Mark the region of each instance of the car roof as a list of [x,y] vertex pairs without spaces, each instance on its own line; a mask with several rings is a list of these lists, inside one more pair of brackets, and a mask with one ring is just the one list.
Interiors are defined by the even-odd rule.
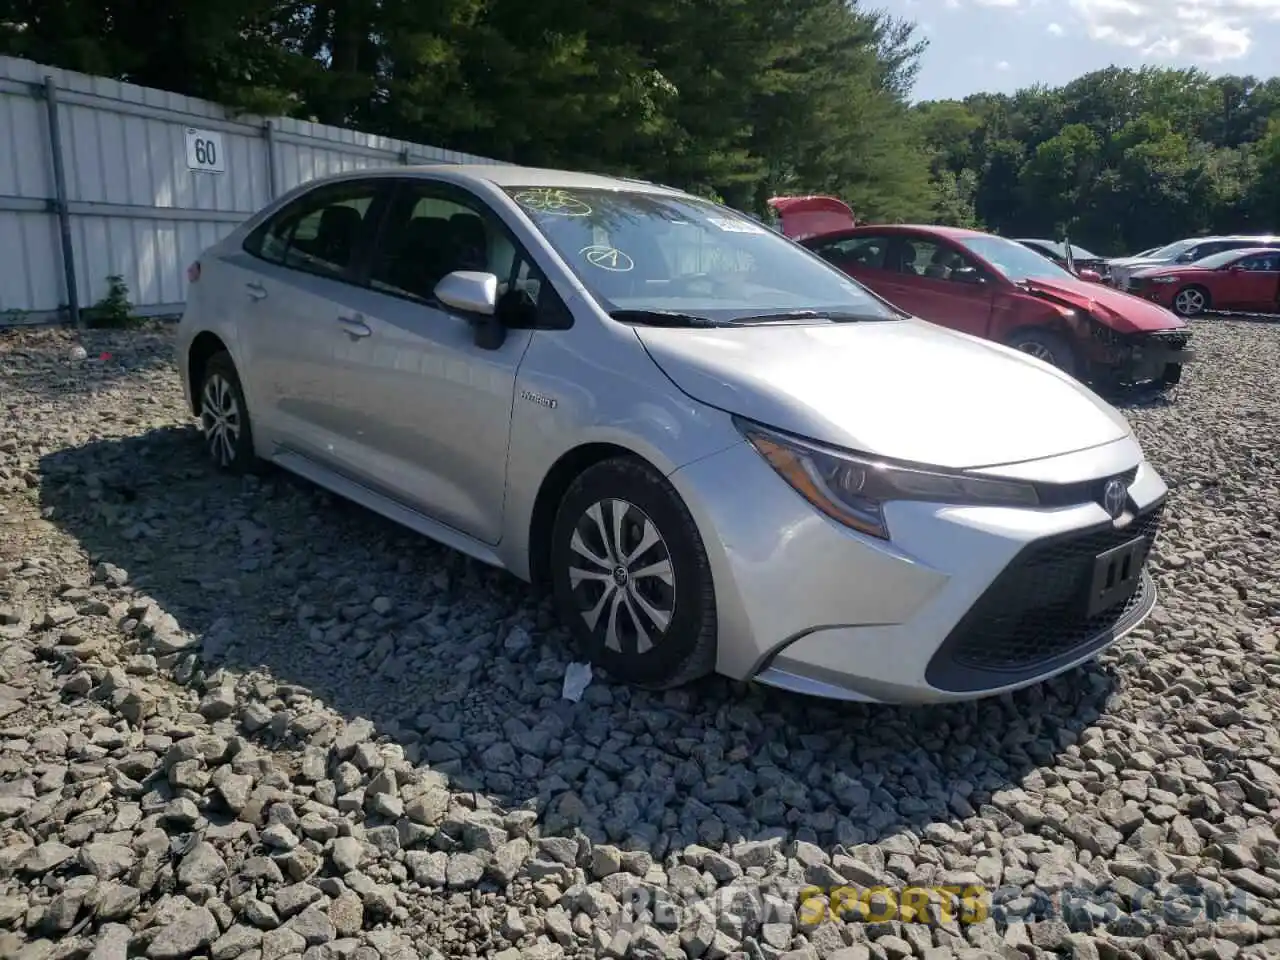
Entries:
[[1242,257],[1257,254],[1274,254],[1279,252],[1275,246],[1258,246],[1256,247],[1246,247],[1228,251],[1222,251],[1222,253],[1230,253]]
[[956,239],[967,237],[981,237],[994,235],[985,232],[972,229],[939,225],[915,224],[894,224],[890,225],[895,232],[911,231],[928,233]]
[[[1214,257],[1229,254],[1233,257],[1240,258],[1258,254],[1275,254],[1280,252],[1280,247],[1274,246],[1259,246],[1255,247],[1242,247],[1229,250],[1224,250],[1207,256]],[[1171,272],[1184,271],[1198,268],[1203,260],[1180,264],[1170,263],[1163,264],[1160,269]]]
[[1226,241],[1237,242],[1244,241],[1266,243],[1272,243],[1280,241],[1280,236],[1272,235],[1217,235],[1215,236],[1197,237],[1175,242],[1193,243],[1216,242]]
[[806,242],[841,236],[888,234],[899,234],[909,232],[915,232],[958,239],[965,237],[978,237],[999,236],[972,229],[937,225],[915,224],[886,224],[864,223],[806,238]]
[[462,164],[440,163],[353,170],[310,181],[314,184],[371,177],[431,177],[457,182],[477,182],[486,181],[499,187],[540,187],[544,188],[621,190],[686,197],[691,195],[678,189],[638,179],[571,171],[503,164]]

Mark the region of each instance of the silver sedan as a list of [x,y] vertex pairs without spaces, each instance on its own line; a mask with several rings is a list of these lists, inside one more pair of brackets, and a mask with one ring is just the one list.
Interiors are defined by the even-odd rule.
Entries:
[[973,698],[1029,685],[1093,657],[1142,620],[1156,601],[1145,567],[1167,490],[1120,414],[1079,383],[1030,356],[906,316],[798,245],[737,212],[673,189],[637,181],[509,166],[443,166],[354,172],[305,184],[260,212],[193,262],[179,341],[181,375],[212,460],[232,472],[276,464],[475,558],[547,587],[581,654],[619,679],[661,689],[716,671],[797,691],[856,700],[923,702]]

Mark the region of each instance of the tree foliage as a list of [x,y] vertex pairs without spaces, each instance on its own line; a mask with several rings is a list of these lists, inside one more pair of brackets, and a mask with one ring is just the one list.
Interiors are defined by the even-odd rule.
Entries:
[[[1185,237],[1215,232],[1280,232],[1280,78],[1213,77],[1196,70],[1112,68],[1087,74],[1060,88],[1031,88],[1012,95],[974,95],[963,100],[923,103],[913,109],[917,127],[933,158],[933,179],[945,201],[935,209],[940,219],[956,223],[977,222],[1006,235],[1060,237],[1066,233],[1076,242],[1103,253],[1141,249]],[[955,191],[951,183],[968,174],[976,185],[970,194]]]
[[668,182],[760,214],[772,194],[821,192],[842,196],[862,219],[935,222],[982,227],[1012,235],[1062,235],[1103,252],[1120,252],[1210,231],[1280,230],[1280,79],[1208,75],[1196,70],[1110,68],[1063,85],[910,105],[910,94],[925,48],[910,22],[862,5],[870,0],[656,0],[638,5],[506,0],[224,0],[215,5],[186,0],[9,0],[0,19],[0,52],[217,101],[235,110],[311,119],[521,163],[611,172]]
[[571,0],[432,0],[226,0],[214,5],[183,0],[10,0],[0,20],[0,52],[213,100],[246,112],[284,114],[533,165],[558,166],[632,175],[679,185],[760,213],[775,191],[821,191],[842,194],[863,216],[930,216],[932,208],[928,154],[910,122],[908,99],[922,47],[911,24],[860,6],[857,0],[658,0],[638,5],[585,4]]

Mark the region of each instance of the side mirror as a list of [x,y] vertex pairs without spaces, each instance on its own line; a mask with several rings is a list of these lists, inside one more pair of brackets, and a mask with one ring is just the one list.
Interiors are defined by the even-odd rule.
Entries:
[[960,267],[952,271],[949,278],[960,283],[975,284],[981,284],[986,281],[976,267]]
[[1099,272],[1089,269],[1081,269],[1076,273],[1080,279],[1090,282],[1101,283],[1103,278]]
[[498,279],[494,274],[474,271],[454,271],[441,279],[434,289],[434,295],[441,303],[465,314],[473,326],[475,344],[483,349],[496,350],[505,342],[506,328],[496,315]]
[[1233,273],[1237,273],[1244,272],[1244,268],[1241,264],[1237,263],[1236,264],[1232,264],[1227,268],[1229,272]]
[[1188,263],[1193,261],[1193,257],[1190,252],[1180,254],[1176,257],[1174,262],[1179,263]]

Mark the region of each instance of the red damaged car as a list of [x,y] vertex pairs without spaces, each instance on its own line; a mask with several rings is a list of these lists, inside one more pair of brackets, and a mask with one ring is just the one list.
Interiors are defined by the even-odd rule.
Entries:
[[1183,365],[1194,358],[1187,324],[1161,305],[1075,276],[1045,257],[1012,240],[973,230],[937,226],[857,224],[849,207],[832,197],[789,197],[769,200],[780,219],[783,233],[819,255],[898,308],[930,322],[1011,346],[1051,363],[1082,380],[1119,386],[1149,382],[1168,387],[1180,381]]
[[1130,279],[1130,292],[1170,308],[1182,316],[1194,317],[1211,310],[1268,313],[1280,313],[1280,249],[1259,247],[1223,251],[1191,263],[1150,268],[1136,272]]

